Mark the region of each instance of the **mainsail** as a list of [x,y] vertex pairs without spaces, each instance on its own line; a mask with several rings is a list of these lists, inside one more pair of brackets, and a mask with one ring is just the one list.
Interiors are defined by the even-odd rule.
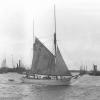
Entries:
[[34,46],[33,49],[33,58],[31,71],[36,74],[43,74],[50,75],[54,70],[54,64],[55,66],[54,59],[54,55],[40,42],[38,38],[36,38],[35,41],[34,45],[32,46]]
[[58,47],[57,46],[56,57],[56,63],[55,60],[55,55],[54,55],[40,42],[38,38],[35,39],[35,40],[33,52],[34,52],[33,55],[32,65],[31,72],[34,74],[50,75],[56,75],[60,76],[58,75],[62,76],[71,75],[62,57]]

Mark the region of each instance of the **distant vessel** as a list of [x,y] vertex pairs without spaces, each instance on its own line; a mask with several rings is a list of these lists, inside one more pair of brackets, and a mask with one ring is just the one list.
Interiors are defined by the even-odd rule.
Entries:
[[100,71],[97,70],[97,65],[94,65],[93,63],[93,70],[89,72],[89,75],[98,76],[100,76]]
[[84,66],[80,66],[80,70],[79,74],[82,75],[87,74],[87,66],[82,67]]
[[9,79],[7,80],[13,82],[15,80],[13,79]]
[[[26,83],[38,84],[43,85],[69,85],[70,83],[71,78],[73,77],[68,69],[68,68],[65,63],[59,49],[56,38],[56,18],[55,21],[55,26],[54,41],[54,46],[55,54],[51,53],[49,49],[46,47],[44,45],[36,36],[35,38],[35,42],[33,46],[33,57],[31,71],[24,77],[22,79],[23,82]],[[54,8],[54,16],[55,14],[55,6]]]
[[7,65],[6,58],[4,59],[3,60],[1,64],[0,73],[7,73],[9,69]]
[[4,67],[2,68],[7,67],[6,61],[6,57],[5,60],[4,58],[1,64],[1,67]]
[[17,63],[17,67],[12,69],[14,70],[14,71],[20,74],[24,74],[22,73],[26,72],[26,70],[23,63],[22,64],[22,60],[19,60],[19,63]]

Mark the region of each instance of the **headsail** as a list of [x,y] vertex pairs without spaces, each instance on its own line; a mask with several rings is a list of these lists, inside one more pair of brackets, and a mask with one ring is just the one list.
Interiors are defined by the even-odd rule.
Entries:
[[56,57],[56,61],[55,70],[55,74],[58,75],[66,76],[67,75],[71,75],[70,71],[69,71],[67,66],[66,65],[62,56],[58,47],[57,45]]

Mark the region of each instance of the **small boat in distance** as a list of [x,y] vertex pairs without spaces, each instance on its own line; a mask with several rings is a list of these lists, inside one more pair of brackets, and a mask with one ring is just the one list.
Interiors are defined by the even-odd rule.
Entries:
[[94,64],[93,65],[93,70],[88,73],[90,75],[96,76],[100,76],[100,72],[97,68],[98,66]]
[[15,80],[13,79],[9,79],[7,80],[13,82]]
[[[26,74],[26,76],[22,78],[22,82],[24,83],[28,83],[40,85],[69,85],[71,80],[73,77],[68,69],[67,65],[66,65],[64,60],[60,52],[60,51],[56,38],[56,18],[55,20],[55,26],[54,41],[54,46],[55,54],[51,53],[49,49],[45,46],[44,45],[37,37],[35,37],[35,41],[33,47],[33,55],[32,66],[30,72]],[[54,8],[54,17],[55,15],[55,6]]]
[[1,67],[4,67],[2,68],[7,67],[7,63],[6,58],[4,59],[3,60],[1,64]]

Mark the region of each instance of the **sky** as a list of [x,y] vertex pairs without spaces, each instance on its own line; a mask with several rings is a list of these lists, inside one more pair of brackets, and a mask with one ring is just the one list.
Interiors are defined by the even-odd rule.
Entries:
[[[53,54],[54,51],[53,46],[53,37],[55,28],[54,23],[54,3],[56,7],[56,26],[57,42],[60,49],[62,55],[69,69],[79,69],[81,65],[87,65],[88,69],[92,69],[92,64],[96,64],[98,65],[98,69],[100,69],[100,17],[100,1],[98,0],[0,0],[0,64],[5,57],[6,57],[8,66],[11,67],[12,65],[12,57],[15,65],[18,61],[18,59],[21,59],[24,64],[27,68],[31,66],[32,60],[32,55],[33,51],[32,48],[33,40],[33,36],[37,36]],[[33,30],[33,21],[34,23],[34,33]]]

